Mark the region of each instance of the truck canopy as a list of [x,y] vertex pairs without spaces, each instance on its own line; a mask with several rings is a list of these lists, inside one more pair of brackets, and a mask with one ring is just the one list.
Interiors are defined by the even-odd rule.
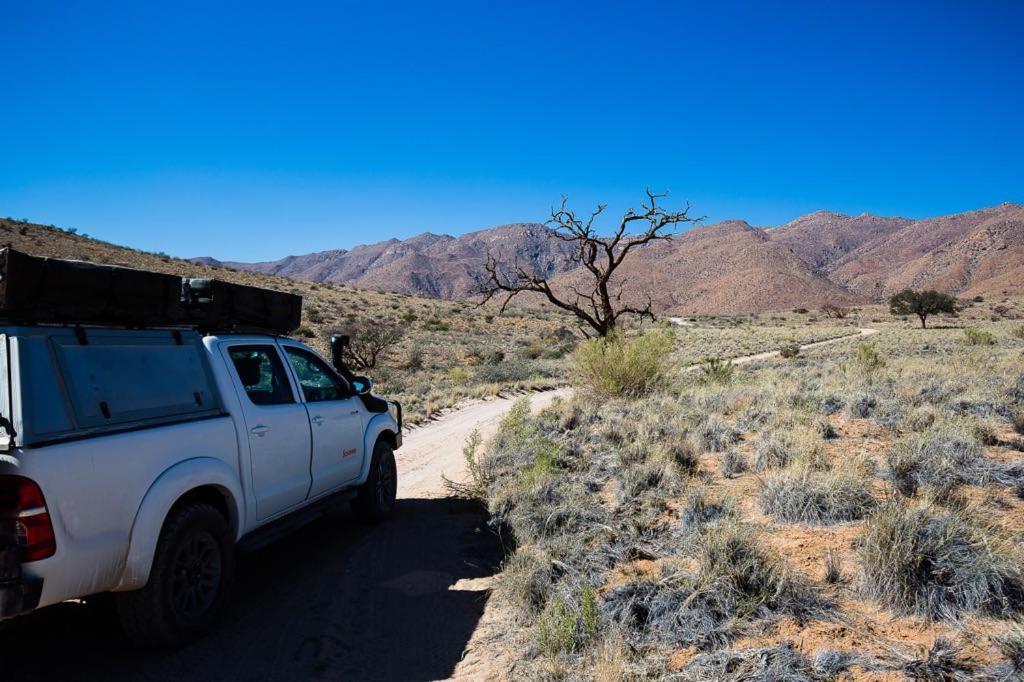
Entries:
[[0,327],[0,347],[3,388],[0,407],[14,445],[30,447],[55,441],[214,416],[224,412],[199,333],[192,330],[150,330],[70,327],[27,326],[23,327]]

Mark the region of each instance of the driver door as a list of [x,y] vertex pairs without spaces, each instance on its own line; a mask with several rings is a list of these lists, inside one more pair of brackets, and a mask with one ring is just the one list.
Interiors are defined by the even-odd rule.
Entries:
[[318,356],[303,347],[281,343],[300,387],[310,422],[312,437],[312,457],[311,466],[312,484],[310,498],[338,488],[356,479],[361,472],[364,455],[363,433],[364,412],[362,403],[348,383]]

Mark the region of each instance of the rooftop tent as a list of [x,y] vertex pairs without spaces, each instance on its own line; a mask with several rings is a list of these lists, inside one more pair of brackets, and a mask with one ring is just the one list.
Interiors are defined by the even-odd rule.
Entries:
[[182,284],[182,300],[187,321],[201,328],[224,330],[257,330],[282,334],[288,334],[300,326],[302,297],[294,294],[235,284],[213,279],[185,279]]
[[117,266],[80,261],[31,256],[8,247],[0,250],[0,318],[25,323],[48,322],[66,322],[136,326],[180,324],[183,316],[180,301],[181,277]]
[[209,279],[183,279],[178,276],[97,263],[32,256],[9,248],[0,249],[0,320],[17,324],[53,323],[134,327],[194,327],[206,331],[252,331],[287,335],[300,325],[302,296]]

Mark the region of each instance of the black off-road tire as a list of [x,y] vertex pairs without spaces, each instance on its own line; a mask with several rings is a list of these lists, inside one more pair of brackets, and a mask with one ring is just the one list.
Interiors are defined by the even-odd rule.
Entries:
[[140,590],[116,594],[116,607],[123,631],[134,644],[147,648],[174,648],[179,647],[209,631],[217,622],[229,597],[235,574],[235,547],[229,524],[222,514],[210,504],[188,503],[176,511],[166,520],[159,539],[148,583]]
[[397,472],[393,448],[385,440],[379,440],[375,445],[367,480],[359,489],[352,508],[360,520],[371,523],[383,521],[392,514],[396,503],[397,485]]

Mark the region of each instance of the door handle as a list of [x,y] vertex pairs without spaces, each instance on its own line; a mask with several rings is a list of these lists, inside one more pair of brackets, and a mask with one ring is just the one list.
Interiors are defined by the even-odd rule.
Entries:
[[352,415],[356,415],[359,414],[359,410],[358,409],[357,410],[353,410],[348,414]]
[[316,415],[311,418],[311,422],[317,425],[322,425],[324,421],[324,417],[320,415]]
[[262,437],[271,429],[269,427],[261,424],[258,424],[250,429],[250,433],[257,436]]

